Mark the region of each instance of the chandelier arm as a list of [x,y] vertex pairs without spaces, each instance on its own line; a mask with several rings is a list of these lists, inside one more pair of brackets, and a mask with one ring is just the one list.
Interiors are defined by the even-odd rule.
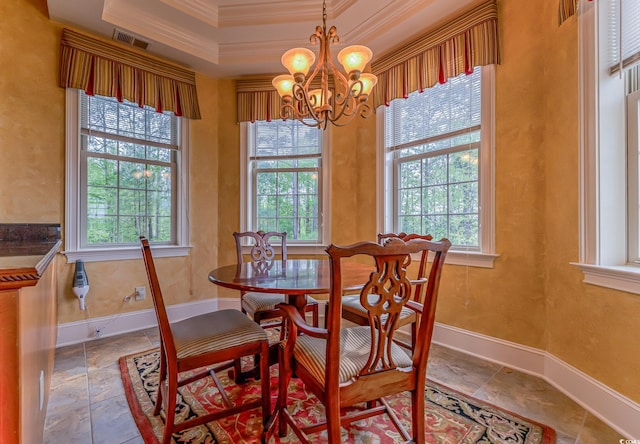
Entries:
[[302,104],[302,111],[295,107],[290,105],[293,109],[295,113],[299,120],[303,120],[300,118],[311,118],[315,120],[319,120],[318,113],[315,112],[314,107],[307,93],[307,89],[299,84],[294,84],[293,91],[294,97],[296,101]]
[[341,106],[337,106],[331,118],[331,122],[336,122],[340,120],[344,117],[350,120],[356,115],[358,107],[353,100],[348,97],[339,105]]

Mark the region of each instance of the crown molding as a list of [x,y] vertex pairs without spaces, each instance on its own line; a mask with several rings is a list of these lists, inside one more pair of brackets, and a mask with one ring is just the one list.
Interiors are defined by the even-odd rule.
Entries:
[[178,27],[173,23],[162,20],[159,16],[150,11],[146,11],[128,3],[111,1],[105,4],[102,14],[102,19],[118,27],[123,28],[147,38],[215,64],[219,62],[218,43],[193,31]]
[[[290,1],[270,1],[262,7],[252,4],[238,4],[219,6],[219,23],[221,28],[230,27],[257,26],[268,24],[312,22],[322,23],[322,10],[318,6],[318,0],[297,0],[293,8]],[[356,4],[359,0],[336,0],[327,4],[327,14],[328,20],[334,19]]]
[[192,17],[216,28],[219,27],[219,7],[205,0],[159,0],[163,3]]

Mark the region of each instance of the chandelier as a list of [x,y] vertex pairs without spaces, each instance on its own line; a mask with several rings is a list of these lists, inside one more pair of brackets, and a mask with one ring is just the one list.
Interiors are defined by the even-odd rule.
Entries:
[[[272,83],[283,100],[279,116],[284,119],[296,119],[308,126],[326,129],[328,122],[336,126],[344,126],[357,115],[367,118],[372,112],[367,100],[378,79],[375,75],[362,72],[372,57],[372,51],[365,46],[357,45],[346,47],[338,53],[337,59],[344,68],[346,75],[336,68],[331,57],[330,44],[340,42],[335,25],[326,30],[326,1],[323,0],[323,27],[318,26],[309,39],[312,44],[319,43],[318,61],[311,71],[311,67],[316,59],[314,52],[306,48],[294,48],[285,52],[282,57],[281,61],[290,74],[276,76]],[[331,85],[330,77],[334,78]]]

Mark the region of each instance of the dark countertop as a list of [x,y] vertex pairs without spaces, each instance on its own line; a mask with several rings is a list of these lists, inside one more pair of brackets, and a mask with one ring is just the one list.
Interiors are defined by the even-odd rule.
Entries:
[[59,224],[0,224],[0,289],[17,288],[24,286],[35,285],[37,281],[54,257],[61,245]]

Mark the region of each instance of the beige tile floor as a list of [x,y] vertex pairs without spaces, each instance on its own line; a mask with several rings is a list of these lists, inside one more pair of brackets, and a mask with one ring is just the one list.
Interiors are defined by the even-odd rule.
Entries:
[[[139,444],[143,444],[127,405],[117,363],[120,356],[148,349],[158,344],[157,330],[151,329],[65,347],[57,349],[43,442],[50,444]],[[428,377],[435,381],[553,427],[556,431],[558,444],[617,444],[621,436],[542,379],[440,346],[433,346],[429,362]]]

